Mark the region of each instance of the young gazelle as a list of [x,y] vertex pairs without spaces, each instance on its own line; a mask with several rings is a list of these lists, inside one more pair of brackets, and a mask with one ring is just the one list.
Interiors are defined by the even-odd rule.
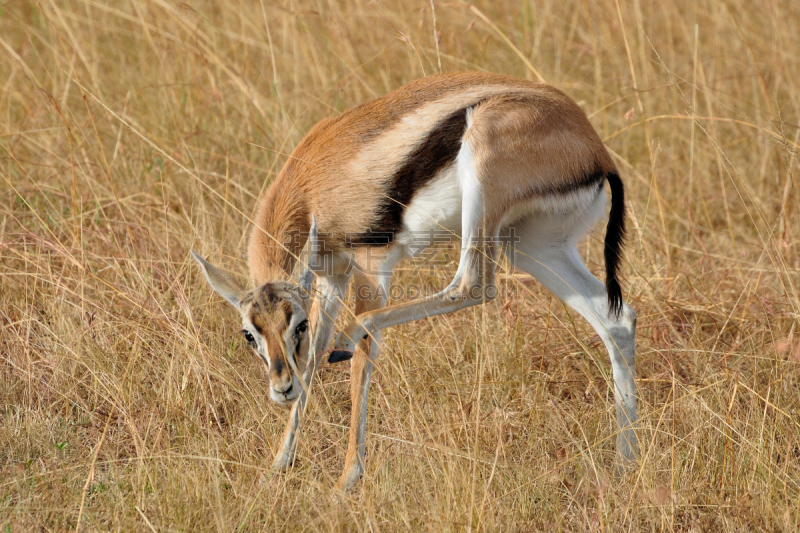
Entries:
[[[504,76],[479,73],[454,73],[424,78],[316,125],[295,150],[259,205],[249,243],[249,266],[252,289],[247,290],[193,252],[213,288],[240,312],[247,342],[269,366],[270,398],[281,404],[295,403],[273,468],[283,470],[292,464],[299,424],[314,373],[327,354],[329,363],[351,358],[352,421],[344,471],[336,487],[350,488],[363,473],[368,387],[384,328],[482,303],[496,296],[495,272],[502,236],[514,227],[512,265],[532,275],[593,325],[609,352],[612,365],[618,425],[617,452],[627,460],[636,456],[636,402],[634,373],[636,314],[622,299],[617,273],[624,230],[623,186],[607,151],[578,104],[553,87]],[[414,234],[446,229],[461,238],[461,259],[453,281],[439,293],[402,304],[385,307],[392,267],[415,253]],[[606,286],[585,268],[574,245],[605,211],[605,182],[610,183],[611,205],[605,240]],[[355,317],[338,336],[333,351],[328,351],[336,318],[352,276],[357,287]],[[317,298],[313,311],[310,303],[314,278]]]

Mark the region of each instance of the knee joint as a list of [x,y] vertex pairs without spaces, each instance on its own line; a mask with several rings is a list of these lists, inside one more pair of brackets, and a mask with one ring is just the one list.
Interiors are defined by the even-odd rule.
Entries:
[[498,295],[498,287],[493,284],[484,285],[482,284],[475,284],[467,286],[463,285],[452,291],[448,296],[451,302],[461,301],[478,302],[487,302],[496,299]]

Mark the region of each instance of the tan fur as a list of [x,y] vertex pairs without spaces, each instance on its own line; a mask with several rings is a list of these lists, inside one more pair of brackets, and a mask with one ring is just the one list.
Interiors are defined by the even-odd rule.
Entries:
[[[504,187],[523,195],[544,185],[554,186],[579,179],[581,173],[613,169],[613,164],[582,110],[567,96],[550,86],[494,74],[464,72],[433,76],[412,82],[384,96],[317,124],[296,148],[258,207],[248,252],[251,281],[255,286],[276,279],[287,279],[310,225],[311,212],[316,215],[320,232],[328,250],[342,250],[346,234],[362,233],[378,216],[376,210],[387,193],[388,180],[409,154],[439,121],[455,111],[480,103],[472,114],[473,122],[467,137],[482,165],[495,168],[491,176],[503,176],[504,180],[487,181],[487,212],[502,212],[520,198],[501,192]],[[291,232],[299,232],[300,238],[290,238]]]
[[487,225],[500,218],[515,204],[537,196],[545,196],[562,187],[577,185],[577,181],[596,172],[613,172],[615,167],[601,140],[581,109],[563,93],[549,86],[542,85],[526,94],[512,94],[493,97],[478,105],[472,113],[472,124],[467,131],[464,139],[473,149],[478,178],[482,184]]
[[[377,350],[376,338],[360,340],[358,350],[351,361],[351,419],[348,444],[345,460],[344,472],[355,476],[355,473],[361,474],[364,468],[366,411],[368,399],[367,395],[372,368],[374,363],[373,358]],[[355,310],[357,315],[385,306],[385,300],[378,298],[363,299],[356,293],[356,306]],[[374,277],[358,273],[354,276],[355,286],[360,287],[369,286],[373,294],[378,292],[378,282]],[[343,478],[336,487],[340,490],[345,490],[357,479]]]
[[296,285],[290,282],[278,282],[265,284],[250,291],[245,295],[240,303],[241,313],[246,316],[259,334],[265,339],[270,359],[269,376],[272,386],[281,388],[291,381],[292,373],[282,341],[283,334],[289,325],[291,316],[294,311],[292,302],[300,302]]
[[[271,396],[277,402],[295,401],[273,468],[284,471],[292,462],[297,431],[313,375],[330,342],[335,320],[351,275],[356,281],[356,317],[340,332],[329,360],[352,357],[351,387],[352,419],[344,472],[336,487],[349,489],[363,472],[368,387],[383,328],[454,311],[492,300],[498,248],[492,240],[502,225],[531,217],[548,231],[528,231],[523,240],[536,255],[540,237],[545,259],[574,283],[547,278],[552,270],[537,271],[560,296],[592,323],[610,350],[616,381],[619,374],[618,421],[625,431],[617,442],[626,457],[634,453],[635,389],[631,372],[619,366],[621,361],[633,368],[635,313],[627,306],[620,320],[603,307],[605,288],[577,262],[572,240],[594,220],[590,211],[604,201],[599,189],[615,165],[583,111],[568,96],[550,86],[494,74],[454,73],[421,79],[316,125],[296,148],[258,206],[249,245],[250,281],[256,286],[239,305],[244,324],[252,324],[263,344],[268,344]],[[418,231],[436,217],[459,221],[463,238],[458,272],[448,287],[439,293],[388,307],[377,287],[388,284],[391,269],[408,251],[403,232]],[[328,295],[316,308],[312,358],[307,334],[298,353],[295,377],[288,368],[290,340],[298,337],[287,329],[306,315],[312,277],[309,265],[296,264],[297,256],[318,250],[320,244],[335,268],[318,273],[317,283]],[[396,233],[394,244],[378,246],[375,242],[350,243],[347,237],[385,228]],[[386,199],[400,197],[424,210],[442,212],[410,215]],[[236,305],[226,276],[212,271],[220,292]],[[623,352],[602,334],[614,328],[623,332]],[[316,218],[317,239],[307,239],[313,235],[312,216]],[[540,263],[525,263],[533,272]],[[337,266],[350,264],[354,272]],[[576,289],[582,299],[571,298]]]

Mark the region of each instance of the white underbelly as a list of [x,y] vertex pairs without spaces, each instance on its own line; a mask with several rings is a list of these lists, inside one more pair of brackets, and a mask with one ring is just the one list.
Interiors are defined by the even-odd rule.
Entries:
[[[462,187],[459,181],[456,164],[451,164],[416,193],[404,212],[402,229],[395,237],[399,258],[417,256],[428,247],[453,243],[461,244],[462,228]],[[598,198],[604,190],[601,183],[563,194],[555,194],[548,196],[535,196],[509,205],[500,225],[502,234],[510,227],[527,219],[538,219],[537,227],[544,233],[584,233],[593,222],[602,215],[605,207],[605,196]],[[576,230],[577,220],[583,221],[578,225],[584,229]]]
[[448,240],[452,242],[460,242],[461,226],[462,194],[457,175],[455,164],[450,164],[415,194],[404,212],[402,230],[396,235],[396,242],[408,249],[404,255],[413,256],[417,255],[425,248],[424,244],[444,243]]

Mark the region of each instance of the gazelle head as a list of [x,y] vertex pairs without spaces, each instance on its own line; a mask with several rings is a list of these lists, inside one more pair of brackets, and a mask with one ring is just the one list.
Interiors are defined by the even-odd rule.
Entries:
[[[267,364],[271,399],[277,403],[285,405],[293,403],[301,392],[302,386],[301,379],[309,360],[311,337],[308,317],[310,308],[310,297],[314,274],[302,260],[297,261],[293,279],[270,282],[249,290],[244,289],[225,272],[209,263],[193,250],[193,258],[199,263],[208,282],[215,291],[239,311],[242,321],[242,333],[247,343]],[[309,238],[309,250],[314,250],[317,238],[316,221],[313,222]]]

